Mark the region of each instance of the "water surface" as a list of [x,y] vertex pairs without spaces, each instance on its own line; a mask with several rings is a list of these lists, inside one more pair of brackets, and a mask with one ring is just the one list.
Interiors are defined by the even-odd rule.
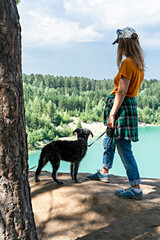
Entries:
[[[154,178],[160,178],[160,127],[139,127],[139,142],[132,143],[133,152],[137,162],[141,177]],[[102,164],[103,150],[102,141],[100,138],[96,143],[89,147],[86,155],[82,161],[79,168],[79,172],[94,173],[96,172],[96,170],[101,168]],[[119,156],[116,151],[113,167],[110,171],[111,174],[122,176],[126,176],[126,173]],[[38,165],[38,161],[40,153],[40,150],[36,151],[29,152],[29,168],[33,167]],[[59,172],[65,172],[69,173],[70,169],[70,163],[61,161]],[[52,168],[49,162],[43,169],[51,172]],[[90,139],[89,142],[90,143],[94,141],[94,139]]]

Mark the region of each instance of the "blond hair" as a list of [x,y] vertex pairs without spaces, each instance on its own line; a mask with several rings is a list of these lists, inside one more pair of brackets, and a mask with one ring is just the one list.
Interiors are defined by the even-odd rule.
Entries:
[[138,39],[126,38],[120,38],[118,42],[117,57],[117,65],[119,69],[122,61],[122,56],[125,55],[127,57],[131,58],[134,62],[139,68],[142,71],[146,70],[145,69],[145,65],[144,61],[143,52],[140,46]]

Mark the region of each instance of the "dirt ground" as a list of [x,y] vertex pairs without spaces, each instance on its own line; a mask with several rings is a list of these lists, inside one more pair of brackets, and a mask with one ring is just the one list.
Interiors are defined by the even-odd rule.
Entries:
[[110,183],[104,183],[97,181],[91,181],[87,179],[87,174],[79,174],[79,177],[82,181],[82,183],[74,184],[70,178],[69,174],[59,174],[58,178],[64,180],[64,185],[58,185],[54,183],[49,172],[42,172],[40,176],[41,182],[37,183],[34,182],[34,172],[30,172],[29,177],[33,209],[39,240],[102,240],[106,239],[113,240],[160,240],[160,179],[142,179],[142,185],[141,185],[144,195],[144,199],[140,201],[121,199],[114,195],[114,192],[119,189],[129,187],[127,178],[111,175],[110,178]]

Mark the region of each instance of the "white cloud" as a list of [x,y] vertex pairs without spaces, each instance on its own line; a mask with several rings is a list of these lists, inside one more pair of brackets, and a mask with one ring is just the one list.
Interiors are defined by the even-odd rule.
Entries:
[[28,14],[29,23],[23,27],[23,35],[24,43],[28,45],[33,47],[38,46],[36,47],[47,46],[54,47],[61,46],[67,43],[76,42],[89,42],[96,41],[102,38],[104,36],[103,35],[97,32],[96,29],[96,25],[89,25],[85,27],[80,27],[80,23],[75,21],[65,20],[67,19],[55,18],[49,17],[45,15],[41,15],[35,11],[29,11]]
[[70,15],[76,16],[79,15],[81,19],[85,14],[91,19],[95,21],[99,24],[100,28],[102,27],[105,29],[113,29],[119,27],[128,25],[141,26],[151,25],[160,22],[160,0],[152,0],[152,2],[149,0],[92,0],[64,0],[64,7],[69,16]]
[[[115,29],[130,26],[136,29],[145,45],[155,46],[159,45],[159,35],[160,28],[155,30],[154,26],[160,26],[160,0],[80,0],[35,0],[34,2],[29,0],[24,0],[20,3],[19,7],[22,20],[23,38],[24,44],[32,47],[39,46],[43,46],[56,47],[65,45],[66,43],[102,41],[106,35],[112,38],[110,35],[111,30],[113,30],[113,36],[115,36]],[[153,26],[156,38],[151,39],[149,34],[148,36],[148,28],[152,28]]]
[[64,0],[64,7],[68,16],[72,16],[81,19],[86,19],[97,24],[97,29],[107,35],[107,33],[110,34],[112,29],[114,31],[113,33],[114,35],[117,28],[123,28],[127,26],[130,26],[136,29],[140,37],[140,42],[141,40],[143,47],[148,46],[153,47],[160,48],[160,1],[158,0],[124,0],[91,0],[93,1],[87,0]]
[[158,49],[160,48],[160,33],[150,34],[152,33],[145,33],[144,35],[143,33],[142,40],[143,38],[142,42],[143,46],[150,47]]

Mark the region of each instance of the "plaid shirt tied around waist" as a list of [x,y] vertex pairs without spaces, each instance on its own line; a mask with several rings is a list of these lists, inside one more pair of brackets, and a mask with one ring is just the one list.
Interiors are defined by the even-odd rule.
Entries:
[[[115,129],[113,139],[113,147],[114,151],[115,149],[116,140],[121,139],[121,138],[135,142],[139,140],[138,137],[138,120],[137,105],[135,97],[133,97],[131,98],[126,96],[122,104],[115,117]],[[104,113],[104,124],[106,125],[107,122],[114,102],[115,95],[110,95],[107,99],[106,101]]]

